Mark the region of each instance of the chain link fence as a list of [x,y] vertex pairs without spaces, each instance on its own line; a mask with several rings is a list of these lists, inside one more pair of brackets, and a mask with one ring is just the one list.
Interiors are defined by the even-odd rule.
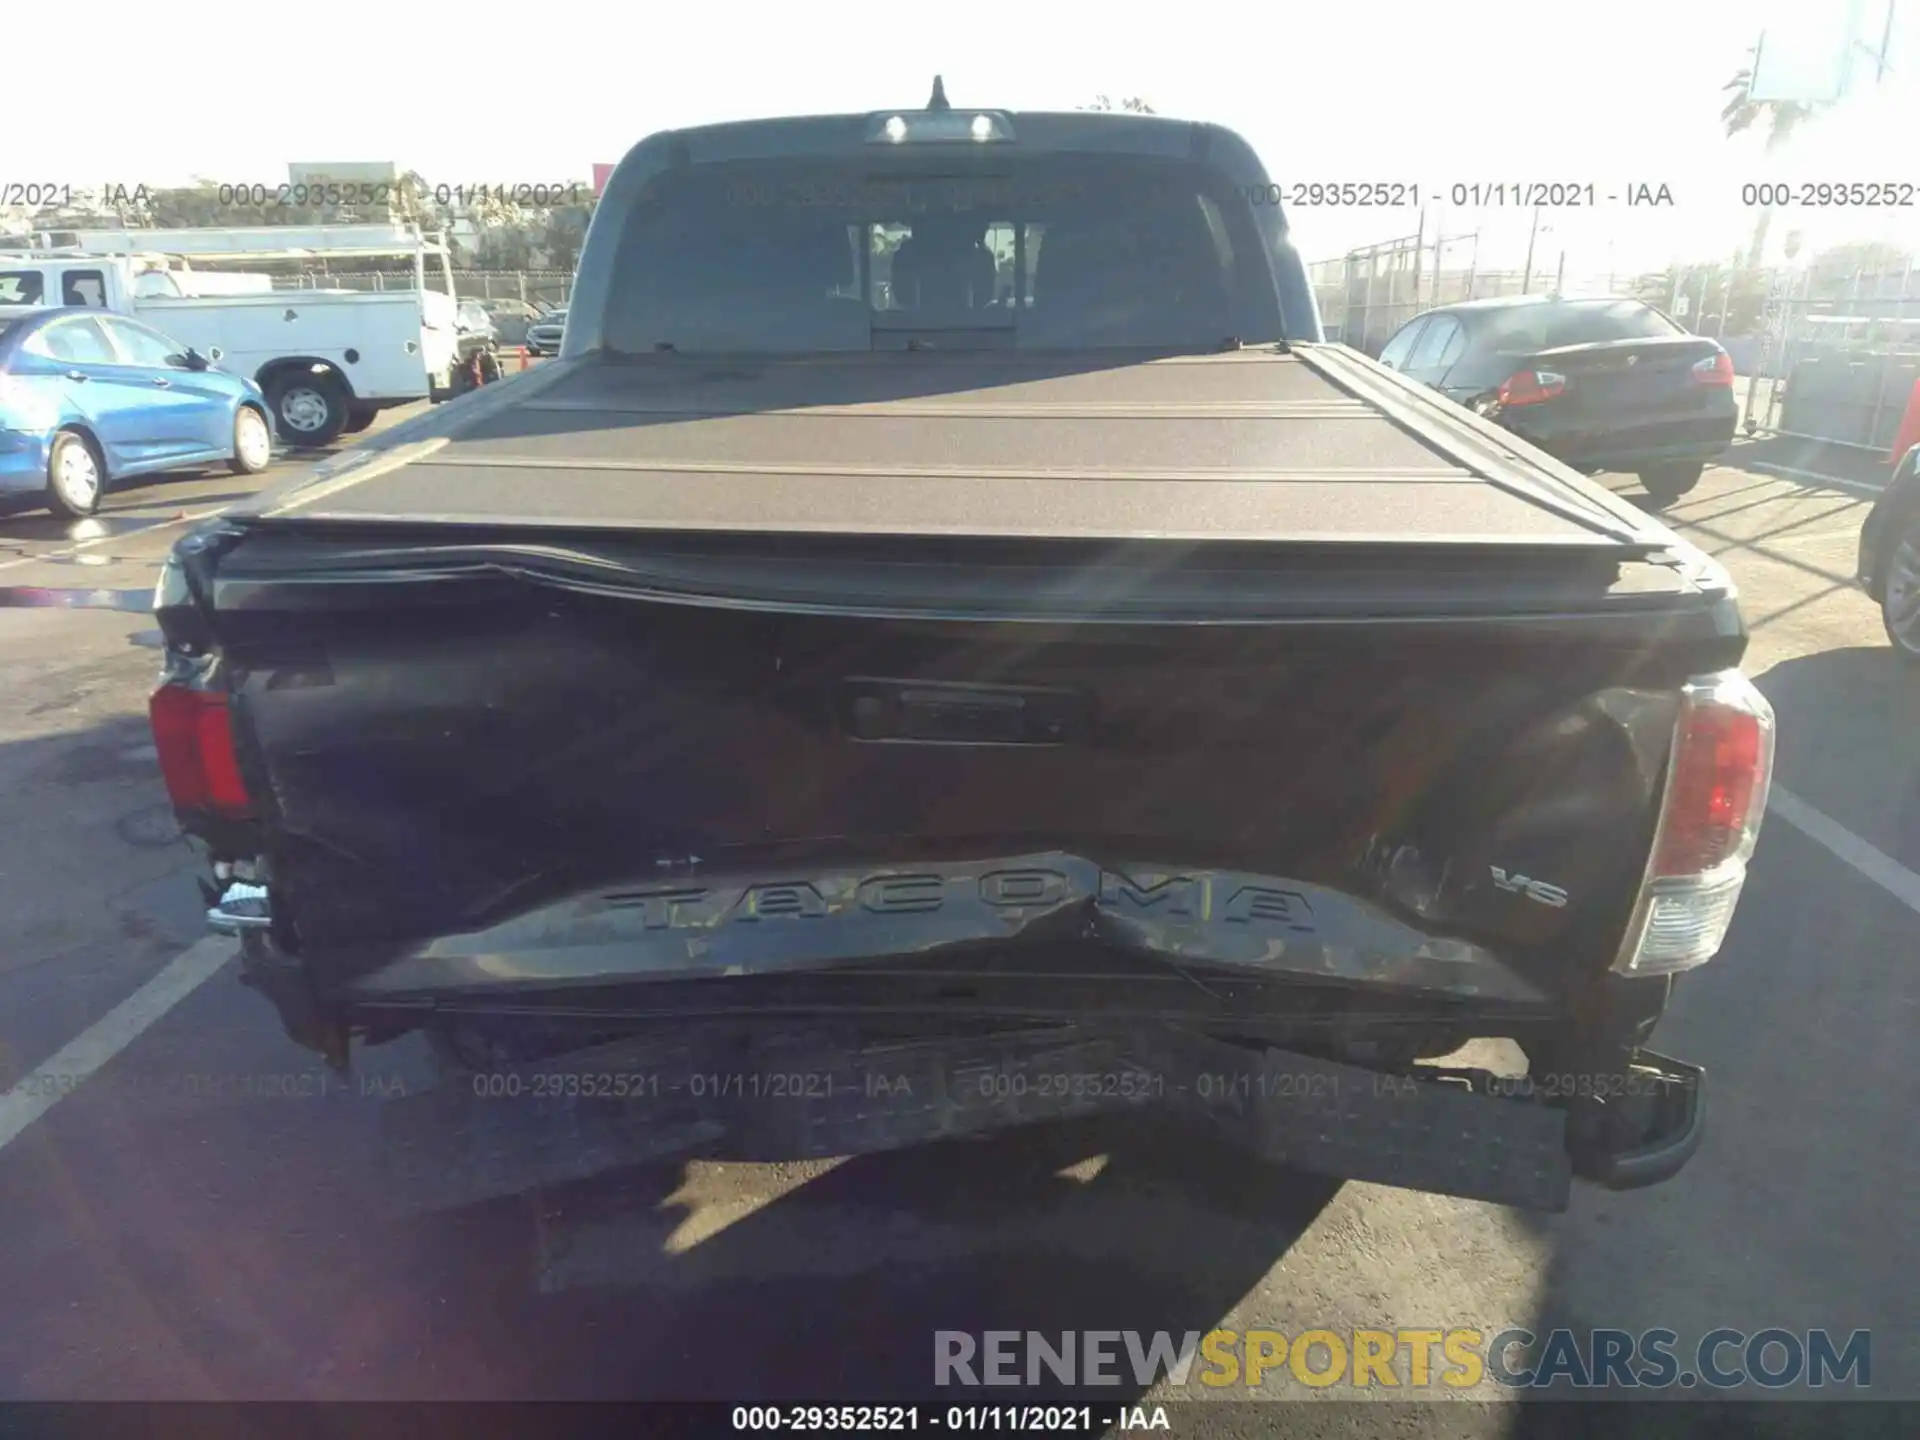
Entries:
[[1413,235],[1366,246],[1308,267],[1327,337],[1376,357],[1397,329],[1428,309],[1473,299],[1530,294],[1635,294],[1696,333],[1712,336],[1726,348],[1744,387],[1743,430],[1869,451],[1889,452],[1908,404],[1920,393],[1920,271],[1909,261],[1874,270],[1836,271],[1818,264],[1757,273],[1727,266],[1675,265],[1654,278],[1569,267],[1563,251],[1521,270],[1483,268],[1478,262],[1478,236],[1436,237]]
[[1823,274],[1815,267],[1775,272],[1770,279],[1758,360],[1747,383],[1744,424],[1748,434],[1764,433],[1876,452],[1890,452],[1906,408],[1920,391],[1920,272],[1911,264],[1849,275]]
[[1618,277],[1608,273],[1568,268],[1565,252],[1542,256],[1538,265],[1517,270],[1482,268],[1477,233],[1460,236],[1408,236],[1357,249],[1344,256],[1310,265],[1309,272],[1328,338],[1375,356],[1397,329],[1422,312],[1440,306],[1475,299],[1527,294],[1613,294]]
[[[516,300],[532,305],[566,306],[570,297],[573,272],[528,270],[500,271],[454,269],[453,274],[454,293],[459,299]],[[307,268],[295,274],[274,277],[276,288],[309,289],[341,289],[377,291],[414,289],[415,281],[411,268],[398,267],[387,269],[340,270]],[[428,288],[444,289],[444,278],[436,266],[428,265],[426,275]]]

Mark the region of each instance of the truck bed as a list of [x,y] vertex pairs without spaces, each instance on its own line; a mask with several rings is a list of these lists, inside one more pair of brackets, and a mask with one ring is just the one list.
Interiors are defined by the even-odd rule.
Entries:
[[1512,437],[1333,346],[1299,346],[1128,360],[1009,354],[870,354],[741,362],[670,355],[560,362],[390,431],[368,447],[272,491],[234,512],[239,519],[679,531],[1313,543],[1538,546],[1644,553],[1668,543],[1664,530]]

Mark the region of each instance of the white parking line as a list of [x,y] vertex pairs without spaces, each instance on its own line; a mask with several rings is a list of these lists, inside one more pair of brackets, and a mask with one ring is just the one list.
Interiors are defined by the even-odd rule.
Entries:
[[1891,894],[1909,909],[1920,914],[1920,875],[1902,865],[1822,812],[1778,785],[1771,788],[1767,814],[1779,816]]
[[175,957],[161,972],[87,1028],[0,1097],[0,1150],[8,1145],[63,1098],[103,1068],[142,1033],[221,969],[238,950],[232,939],[209,936]]
[[1810,533],[1769,535],[1748,543],[1755,545],[1764,544],[1770,547],[1781,547],[1793,545],[1816,543],[1831,543],[1837,540],[1857,541],[1861,527],[1857,524]]
[[1857,494],[1867,498],[1877,498],[1885,489],[1884,485],[1858,481],[1817,472],[1758,460],[1742,467],[1757,473],[1779,475],[1815,482],[1821,485]]

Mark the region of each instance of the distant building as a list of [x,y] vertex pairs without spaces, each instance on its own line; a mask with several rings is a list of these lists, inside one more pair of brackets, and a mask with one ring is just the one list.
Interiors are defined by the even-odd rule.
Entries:
[[[391,222],[401,218],[399,185],[403,172],[394,161],[338,161],[330,162],[288,162],[289,199],[297,204],[295,208],[312,212],[313,220],[357,219],[366,222]],[[331,186],[339,186],[340,203],[334,205],[316,197],[326,197]],[[296,203],[304,197],[306,205]]]
[[289,184],[308,184],[333,182],[363,184],[398,181],[402,174],[396,162],[391,161],[288,162]]

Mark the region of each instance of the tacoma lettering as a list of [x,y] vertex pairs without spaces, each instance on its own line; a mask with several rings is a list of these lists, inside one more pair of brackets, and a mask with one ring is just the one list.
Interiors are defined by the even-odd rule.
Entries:
[[1102,880],[1102,900],[1113,902],[1123,902],[1141,910],[1153,910],[1164,906],[1166,914],[1191,917],[1199,912],[1199,884],[1188,877],[1171,877],[1152,885],[1142,886],[1125,876],[1108,874]]
[[985,903],[1000,907],[1009,907],[1050,904],[1064,897],[1067,887],[1066,878],[1057,872],[1046,870],[1009,870],[992,872],[980,879],[980,896]]
[[783,916],[820,917],[827,913],[825,902],[813,885],[805,883],[779,883],[750,886],[735,907],[734,918],[743,921]]
[[1269,887],[1247,886],[1235,893],[1223,911],[1223,920],[1240,923],[1259,921],[1273,922],[1299,933],[1311,933],[1315,927],[1311,922],[1312,910],[1305,897],[1297,892]]
[[939,910],[944,902],[945,884],[938,875],[899,875],[871,878],[861,883],[858,892],[859,904],[869,912],[884,914],[925,913]]

